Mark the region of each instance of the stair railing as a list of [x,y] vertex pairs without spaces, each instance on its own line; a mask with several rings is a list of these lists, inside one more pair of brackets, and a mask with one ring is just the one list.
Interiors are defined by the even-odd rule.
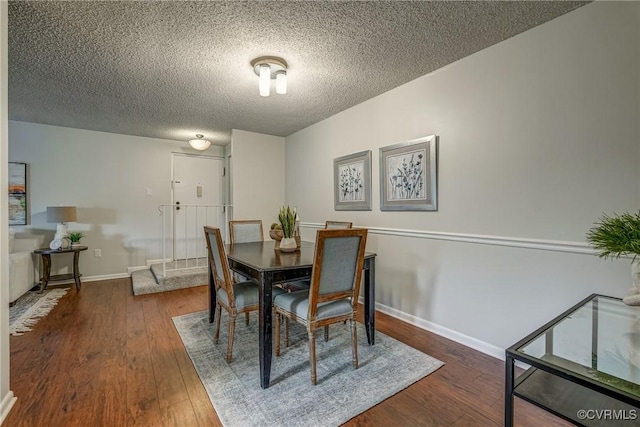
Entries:
[[[208,257],[203,228],[204,225],[216,226],[220,228],[223,234],[227,237],[227,226],[232,205],[204,205],[175,203],[159,205],[158,209],[162,218],[161,233],[163,276],[168,271],[186,270],[206,266]],[[174,210],[184,210],[184,214],[178,220]],[[177,241],[178,230],[183,233],[183,241]],[[175,253],[181,250],[185,250],[178,259]],[[219,218],[224,217],[223,223],[219,225]],[[179,264],[180,260],[184,260],[184,267]],[[170,262],[172,266],[168,267],[166,262]],[[202,266],[200,259],[204,259]],[[170,254],[166,252],[170,249]]]

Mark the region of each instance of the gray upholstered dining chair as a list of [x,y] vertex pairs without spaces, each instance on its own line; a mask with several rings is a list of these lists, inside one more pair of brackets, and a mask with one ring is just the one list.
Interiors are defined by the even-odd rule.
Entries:
[[[223,308],[229,315],[229,323],[226,361],[231,362],[235,326],[237,314],[246,313],[248,323],[248,312],[259,310],[259,288],[257,282],[250,281],[235,282],[231,273],[220,229],[216,227],[203,226],[207,245],[209,264],[213,278],[216,297],[214,336],[214,344],[218,343],[219,337],[221,312]],[[274,289],[274,296],[285,291]]]
[[340,221],[331,221],[329,220],[325,222],[325,229],[348,229],[352,228],[352,222]]
[[[310,281],[307,279],[300,280],[283,284],[283,288],[289,292],[304,289],[308,289],[310,285]],[[325,222],[325,229],[352,229],[352,222],[342,221],[331,221],[329,220]]]
[[264,240],[262,220],[230,220],[229,222],[230,244],[238,243],[257,242]]
[[[229,226],[230,244],[238,243],[259,242],[264,240],[262,220],[229,220]],[[250,279],[239,272],[233,271],[233,274],[236,281],[245,281]]]
[[[320,327],[326,327],[331,324],[350,320],[352,348],[352,358],[354,369],[358,368],[356,320],[359,290],[363,268],[367,233],[366,229],[317,230],[310,289],[281,294],[275,297],[273,305],[275,314],[275,355],[280,356],[280,332],[281,316],[298,322],[306,326],[309,339],[309,353],[311,368],[311,379],[313,384],[317,384],[315,330]],[[329,338],[325,331],[325,341]]]

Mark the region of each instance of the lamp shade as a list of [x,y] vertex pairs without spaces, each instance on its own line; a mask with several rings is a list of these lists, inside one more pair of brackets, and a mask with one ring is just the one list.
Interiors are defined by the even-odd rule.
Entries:
[[51,223],[58,223],[75,222],[77,219],[77,210],[75,206],[58,206],[56,207],[47,207],[47,221]]

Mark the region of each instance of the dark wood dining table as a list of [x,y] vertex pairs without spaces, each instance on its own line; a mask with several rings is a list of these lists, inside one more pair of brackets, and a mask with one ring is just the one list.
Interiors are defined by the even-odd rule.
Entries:
[[[315,243],[302,241],[300,249],[294,252],[286,253],[274,249],[276,243],[272,241],[226,245],[227,255],[231,269],[255,280],[259,285],[259,346],[260,380],[261,387],[265,389],[269,387],[272,356],[272,344],[273,340],[272,323],[272,288],[275,284],[310,278],[313,262]],[[375,253],[366,252],[364,266],[364,321],[369,345],[375,345]],[[211,271],[209,268],[209,322],[214,322],[216,296]]]

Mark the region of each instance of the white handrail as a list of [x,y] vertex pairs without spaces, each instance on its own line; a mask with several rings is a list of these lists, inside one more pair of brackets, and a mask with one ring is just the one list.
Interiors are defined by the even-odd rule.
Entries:
[[[204,210],[204,221],[208,221],[210,209],[221,209],[224,214],[224,224],[218,225],[226,234],[226,230],[229,219],[231,205],[214,205],[182,204],[177,203],[175,204],[162,204],[157,207],[162,217],[162,228],[161,233],[163,275],[168,271],[183,270],[195,268],[199,267],[200,255],[197,248],[207,246],[200,244],[204,242],[204,234],[202,230],[198,231],[198,211]],[[174,268],[167,269],[167,224],[164,218],[168,217],[173,221],[175,217],[173,214],[175,208],[185,209],[186,213],[193,209],[195,219],[194,228],[194,235],[196,239],[195,246],[195,267],[188,267],[188,261],[190,259],[189,248],[189,239],[185,239],[184,255],[185,263],[184,267],[178,267],[176,256],[176,243],[175,230],[179,227],[184,227],[185,236],[188,236],[189,226],[189,215],[183,215],[184,220],[184,224],[176,224],[172,222],[173,226],[171,230],[171,259],[174,263]],[[208,255],[205,253],[204,258]],[[165,214],[170,212],[170,215]]]

